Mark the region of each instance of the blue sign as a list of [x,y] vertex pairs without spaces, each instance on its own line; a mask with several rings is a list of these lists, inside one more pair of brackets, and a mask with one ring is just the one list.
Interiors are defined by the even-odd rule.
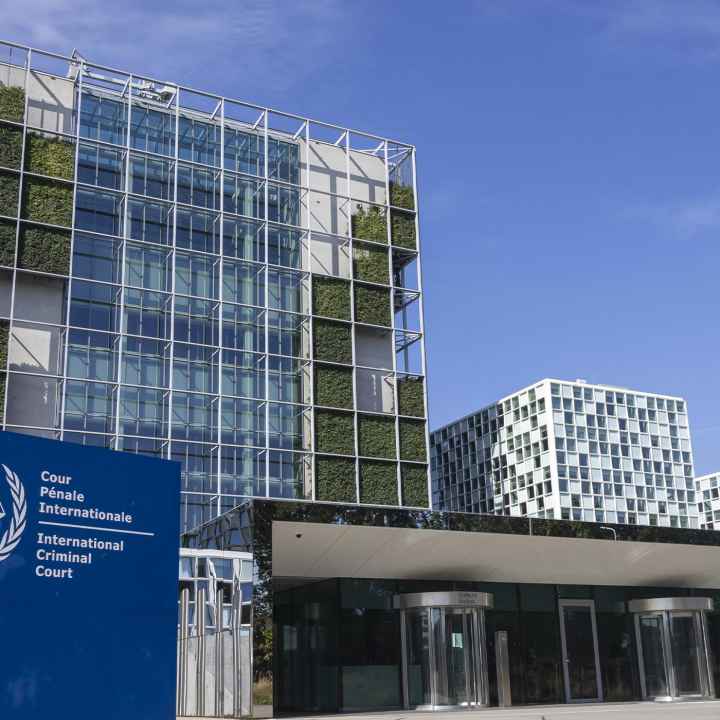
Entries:
[[0,431],[0,718],[11,720],[173,720],[175,715],[176,649],[180,463]]

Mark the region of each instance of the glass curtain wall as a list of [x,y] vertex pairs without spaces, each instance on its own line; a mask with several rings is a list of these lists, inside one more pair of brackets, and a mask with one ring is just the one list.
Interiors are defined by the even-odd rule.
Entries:
[[[540,704],[561,704],[566,702],[559,608],[585,608],[594,614],[597,631],[597,656],[603,702],[640,700],[642,696],[633,615],[622,609],[629,598],[685,594],[704,595],[708,592],[660,588],[603,587],[353,579],[330,579],[283,588],[284,581],[276,581],[274,630],[277,641],[274,676],[277,684],[276,710],[283,712],[333,712],[403,707],[400,611],[393,609],[392,599],[395,594],[457,590],[493,593],[494,607],[485,611],[489,693],[490,705],[497,705],[497,670],[495,662],[495,632],[508,632],[510,683],[513,705]],[[423,654],[428,652],[427,635],[431,629],[429,615],[425,625],[408,623],[408,690],[412,705],[429,705],[429,678],[422,676]],[[596,665],[592,659],[587,687],[576,682],[578,673],[585,672],[572,648],[568,647],[569,660],[577,664],[571,674],[571,698],[577,699],[584,692],[590,697],[597,697]],[[717,613],[707,614],[714,651],[717,646]]]
[[[182,462],[182,529],[194,528],[251,496],[428,507],[423,335],[413,147],[255,106],[28,48],[0,42],[0,332],[2,424],[5,429],[174,459]],[[53,98],[42,88],[51,83]]]

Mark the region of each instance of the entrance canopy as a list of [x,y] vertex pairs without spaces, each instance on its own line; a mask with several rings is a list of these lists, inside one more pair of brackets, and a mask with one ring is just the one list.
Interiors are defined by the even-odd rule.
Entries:
[[616,540],[607,532],[608,539],[540,536],[536,535],[399,527],[386,527],[272,520],[272,573],[274,577],[411,579],[628,586],[720,588],[720,547],[679,543]]

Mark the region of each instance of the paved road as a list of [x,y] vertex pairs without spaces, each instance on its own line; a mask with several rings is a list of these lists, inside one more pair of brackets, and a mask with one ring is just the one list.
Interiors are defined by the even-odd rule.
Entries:
[[[530,706],[503,709],[491,708],[486,710],[474,711],[461,710],[449,712],[390,712],[343,715],[348,720],[626,720],[686,720],[720,720],[720,701],[676,703],[612,703],[580,705]],[[328,720],[328,715],[323,716],[308,716],[302,720]]]

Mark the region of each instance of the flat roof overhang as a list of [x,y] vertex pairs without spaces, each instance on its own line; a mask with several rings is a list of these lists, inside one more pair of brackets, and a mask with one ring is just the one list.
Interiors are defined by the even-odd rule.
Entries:
[[[437,529],[425,527],[393,527],[342,522],[315,522],[305,515],[301,521],[272,515],[272,576],[276,578],[361,578],[569,584],[576,585],[719,588],[720,581],[720,532],[698,537],[700,531],[658,528],[638,529],[634,526],[614,526],[615,534],[596,525],[560,522],[560,536],[552,536],[548,528],[557,529],[558,521],[536,521],[510,524],[512,531]],[[594,537],[572,537],[573,528],[580,534],[598,535]],[[540,534],[529,534],[532,527],[541,530]],[[622,537],[627,529],[632,538]],[[653,539],[633,539],[639,535]]]

